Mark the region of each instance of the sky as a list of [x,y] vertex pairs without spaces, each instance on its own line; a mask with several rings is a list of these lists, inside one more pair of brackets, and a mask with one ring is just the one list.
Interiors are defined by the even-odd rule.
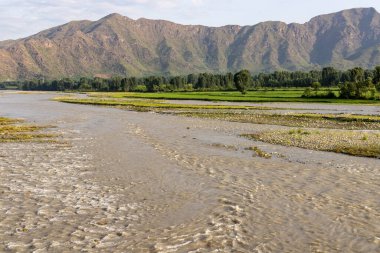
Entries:
[[135,19],[142,17],[153,19],[163,19],[182,24],[198,24],[210,26],[221,26],[229,24],[246,25],[253,25],[260,22],[272,20],[277,21],[304,23],[315,16],[339,11],[345,9],[361,7],[373,7],[380,11],[380,0],[0,0],[0,40],[15,39],[25,37],[46,29],[66,23],[73,20],[97,20],[111,13],[117,13]]

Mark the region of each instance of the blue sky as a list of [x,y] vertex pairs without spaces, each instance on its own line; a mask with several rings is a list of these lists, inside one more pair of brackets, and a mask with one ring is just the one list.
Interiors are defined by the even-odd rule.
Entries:
[[96,20],[110,13],[116,12],[135,19],[142,17],[156,19],[163,19],[184,24],[200,24],[212,26],[220,26],[228,24],[252,25],[262,21],[277,20],[289,23],[294,22],[303,23],[317,15],[334,12],[344,9],[360,7],[374,7],[380,12],[380,0],[0,0],[0,40],[21,38],[38,32],[45,29],[75,20]]

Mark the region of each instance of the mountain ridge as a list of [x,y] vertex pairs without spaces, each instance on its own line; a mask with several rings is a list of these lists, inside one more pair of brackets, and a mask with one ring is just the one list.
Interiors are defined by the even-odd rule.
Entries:
[[142,18],[134,20],[116,13],[110,14],[96,21],[83,20],[71,22],[45,30],[25,38],[0,42],[0,80],[25,79],[42,76],[49,78],[104,75],[131,75],[138,76],[158,74],[184,74],[204,72],[222,72],[235,71],[245,68],[253,72],[281,70],[307,70],[330,65],[341,69],[357,66],[369,68],[380,64],[380,14],[373,8],[356,8],[314,17],[304,24],[294,23],[289,24],[279,21],[268,21],[249,26],[228,25],[217,27],[211,27],[199,25],[183,25],[164,20],[154,20]]

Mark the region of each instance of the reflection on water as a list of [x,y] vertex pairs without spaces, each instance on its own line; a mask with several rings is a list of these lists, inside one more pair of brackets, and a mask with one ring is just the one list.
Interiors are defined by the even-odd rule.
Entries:
[[328,252],[378,252],[380,248],[380,160],[370,159],[255,143],[266,151],[277,154],[271,160],[252,156],[252,152],[244,150],[253,143],[237,136],[242,133],[265,129],[270,126],[215,121],[126,111],[116,109],[58,103],[47,100],[53,95],[34,95],[8,94],[0,97],[1,115],[23,117],[31,121],[56,125],[72,146],[65,147],[43,144],[0,144],[0,191],[2,195],[0,202],[0,251],[23,252],[42,250],[53,252],[86,250],[100,252]]

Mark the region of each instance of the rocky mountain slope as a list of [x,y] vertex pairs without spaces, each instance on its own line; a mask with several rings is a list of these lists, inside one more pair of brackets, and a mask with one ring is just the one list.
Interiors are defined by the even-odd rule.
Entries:
[[97,21],[75,21],[43,31],[27,38],[0,42],[0,80],[29,78],[41,76],[49,78],[57,78],[67,76],[120,75],[181,74],[204,72],[226,72],[246,68],[253,72],[278,70],[282,69],[293,70],[305,70],[330,65],[343,69],[355,66],[370,67],[380,64],[380,15],[374,8],[362,8],[346,10],[336,13],[316,17],[304,24],[276,22],[265,22],[250,26],[235,26],[213,27],[181,25],[166,21],[142,19],[133,20],[118,14],[111,14]]

